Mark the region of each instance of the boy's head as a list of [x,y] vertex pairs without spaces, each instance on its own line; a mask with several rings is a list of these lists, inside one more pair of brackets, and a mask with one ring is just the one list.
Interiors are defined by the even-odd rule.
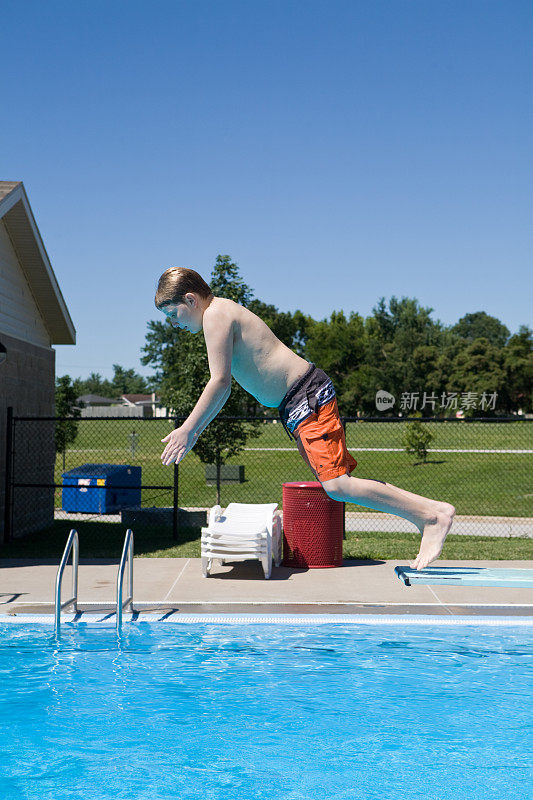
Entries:
[[157,308],[165,313],[174,327],[184,328],[195,334],[202,329],[202,319],[205,308],[214,297],[209,286],[197,272],[191,269],[179,267],[169,267],[160,277],[155,297],[155,304]]

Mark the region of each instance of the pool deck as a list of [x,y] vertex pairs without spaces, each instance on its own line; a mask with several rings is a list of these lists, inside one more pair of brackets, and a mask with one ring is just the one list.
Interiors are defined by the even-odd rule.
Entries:
[[[140,558],[134,558],[134,610],[144,613],[171,611],[185,614],[200,613],[309,614],[386,614],[477,615],[533,617],[533,589],[488,587],[425,585],[405,586],[393,569],[408,564],[399,560],[381,561],[346,560],[342,567],[330,569],[294,569],[274,566],[270,580],[265,580],[259,561],[214,564],[210,578],[203,578],[200,558]],[[54,590],[58,562],[52,560],[0,559],[0,614],[53,614]],[[109,559],[80,559],[78,582],[78,606],[83,612],[114,610],[118,563]],[[533,569],[533,561],[463,561],[437,560],[432,566],[467,566]],[[63,601],[71,596],[71,567],[67,566],[63,580]]]

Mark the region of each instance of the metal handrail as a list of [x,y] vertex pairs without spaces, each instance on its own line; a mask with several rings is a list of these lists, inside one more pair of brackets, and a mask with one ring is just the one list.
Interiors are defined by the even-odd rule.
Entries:
[[[79,540],[77,530],[71,529],[56,576],[55,595],[55,631],[58,632],[60,625],[60,621],[61,611],[68,606],[73,604],[75,613],[77,609],[78,570],[79,560]],[[65,602],[61,603],[61,589],[63,573],[69,557],[71,550],[73,554],[72,559],[73,574],[72,579],[72,592],[73,596]]]
[[[133,547],[134,539],[132,530],[128,529],[126,533],[122,554],[117,576],[116,622],[117,632],[120,632],[122,624],[122,614],[124,607],[129,605],[129,610],[132,611],[133,593]],[[123,600],[123,582],[126,563],[128,563],[128,596],[126,600]]]

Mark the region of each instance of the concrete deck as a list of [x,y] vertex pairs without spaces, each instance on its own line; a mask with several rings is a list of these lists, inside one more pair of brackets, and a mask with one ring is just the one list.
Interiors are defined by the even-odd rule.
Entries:
[[[142,612],[169,610],[186,613],[305,613],[415,614],[533,616],[533,589],[420,585],[407,587],[395,576],[394,567],[408,562],[346,560],[342,567],[331,569],[308,569],[273,568],[271,580],[265,580],[259,562],[249,561],[223,565],[215,564],[210,578],[203,578],[200,558],[134,558],[134,610]],[[0,614],[52,613],[55,582],[58,562],[50,560],[0,559]],[[118,563],[107,559],[80,559],[78,588],[79,608],[85,611],[114,609]],[[439,560],[433,565],[524,568],[533,569],[533,561],[461,561]],[[70,597],[71,569],[69,565],[64,574],[63,599]]]

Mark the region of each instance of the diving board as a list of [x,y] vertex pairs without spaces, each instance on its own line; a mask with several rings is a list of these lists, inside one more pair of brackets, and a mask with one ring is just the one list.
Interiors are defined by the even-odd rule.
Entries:
[[427,567],[420,571],[410,567],[398,566],[394,568],[398,578],[408,586],[418,584],[432,584],[462,586],[510,587],[521,588],[533,588],[533,569],[507,568],[459,567]]

